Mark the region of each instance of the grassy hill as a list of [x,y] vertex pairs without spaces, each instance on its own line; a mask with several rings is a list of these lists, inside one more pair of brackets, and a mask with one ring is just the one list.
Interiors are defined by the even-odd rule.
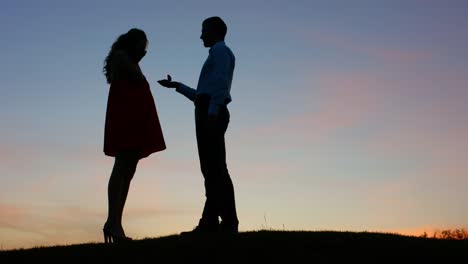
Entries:
[[114,244],[92,243],[62,246],[45,247],[0,251],[0,263],[41,262],[60,262],[64,263],[90,261],[104,261],[108,263],[114,261],[134,263],[201,263],[206,260],[221,263],[253,263],[357,263],[468,263],[468,240],[445,240],[405,236],[393,234],[361,232],[344,232],[328,231],[312,232],[290,231],[256,231],[254,232],[243,232],[235,236],[214,235],[210,236],[170,236],[138,240],[122,244]]

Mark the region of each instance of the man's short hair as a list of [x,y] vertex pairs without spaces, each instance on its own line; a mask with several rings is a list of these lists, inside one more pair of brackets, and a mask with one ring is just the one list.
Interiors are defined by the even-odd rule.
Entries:
[[206,19],[203,21],[203,25],[208,25],[217,33],[224,38],[226,35],[227,31],[227,27],[225,23],[220,17],[216,16],[212,17],[210,17]]

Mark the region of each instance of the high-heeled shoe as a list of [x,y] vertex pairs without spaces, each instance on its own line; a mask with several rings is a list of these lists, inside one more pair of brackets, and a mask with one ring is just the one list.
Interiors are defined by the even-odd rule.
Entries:
[[107,243],[116,243],[132,241],[133,239],[124,235],[117,235],[107,228],[103,228],[104,242]]

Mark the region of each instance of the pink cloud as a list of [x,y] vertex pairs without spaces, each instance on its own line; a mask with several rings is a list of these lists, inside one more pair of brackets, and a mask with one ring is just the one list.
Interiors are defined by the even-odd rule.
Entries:
[[[468,184],[468,165],[466,161],[468,157],[468,142],[459,140],[461,135],[468,135],[468,129],[459,136],[447,134],[440,138],[436,135],[431,135],[431,130],[420,131],[416,130],[406,131],[391,131],[383,137],[374,138],[375,141],[368,141],[369,145],[363,144],[362,149],[368,153],[373,154],[375,158],[387,163],[388,167],[395,167],[395,172],[387,171],[388,177],[379,182],[374,184],[369,193],[369,199],[375,199],[379,197],[384,201],[395,203],[400,201],[403,205],[406,199],[423,202],[426,206],[433,207],[436,202],[446,199],[443,203],[452,206],[459,206],[462,201],[468,199],[466,188]],[[405,164],[400,171],[401,164]],[[428,194],[431,190],[433,195]]]
[[391,63],[406,64],[426,61],[431,59],[433,55],[430,51],[418,49],[412,49],[395,46],[390,46],[387,43],[379,45],[373,44],[375,45],[370,44],[369,41],[355,36],[347,36],[343,34],[340,35],[327,33],[315,33],[310,36],[310,40],[320,43],[329,47],[334,47],[341,50],[347,51],[353,54],[361,55],[380,60],[387,63]]
[[378,86],[375,86],[376,83],[374,78],[366,75],[348,74],[338,74],[322,75],[315,83],[327,91],[321,108],[315,113],[310,113],[295,122],[306,123],[310,122],[316,127],[327,127],[333,129],[343,127],[350,127],[363,120],[366,116],[377,108],[380,99],[376,93]]
[[18,223],[22,222],[27,216],[27,210],[26,210],[22,207],[15,206],[11,204],[1,203],[0,204],[0,227],[4,225],[7,226],[13,226]]
[[359,126],[371,121],[374,115],[382,110],[382,103],[385,99],[385,95],[382,91],[382,86],[376,76],[364,74],[351,73],[349,74],[340,72],[336,73],[325,73],[317,74],[318,79],[309,82],[311,87],[315,87],[315,91],[310,93],[309,97],[320,96],[319,106],[309,105],[300,112],[294,115],[257,128],[251,129],[242,138],[246,140],[258,140],[259,134],[263,138],[273,136],[279,138],[275,143],[285,142],[289,142],[293,139],[305,139],[309,142],[314,142],[319,141],[331,136],[343,129]]
[[460,162],[468,158],[468,142],[467,138],[468,132],[468,120],[458,111],[460,106],[454,99],[450,105],[450,101],[437,96],[439,106],[435,103],[431,103],[430,98],[426,99],[427,104],[419,105],[416,109],[412,109],[399,116],[398,119],[394,120],[383,130],[373,135],[362,148],[367,148],[369,153],[375,153],[391,160],[396,158],[403,159],[412,160],[429,164],[438,164]]
[[13,143],[15,142],[10,142],[5,139],[1,139],[0,144],[0,163],[2,167],[6,167],[15,166],[21,163],[21,161],[27,159],[23,156],[27,156],[29,152],[24,152],[27,150],[23,149],[23,145],[17,145]]

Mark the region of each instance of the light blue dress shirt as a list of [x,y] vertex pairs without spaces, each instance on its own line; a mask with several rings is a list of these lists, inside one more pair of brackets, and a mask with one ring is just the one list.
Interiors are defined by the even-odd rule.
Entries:
[[230,93],[235,65],[235,57],[231,50],[226,45],[224,41],[219,41],[209,49],[209,55],[204,64],[201,71],[197,87],[197,90],[182,84],[175,90],[182,94],[192,101],[196,101],[196,96],[202,94],[206,94],[211,96],[208,112],[209,115],[217,115],[219,111],[219,107],[227,104],[232,101],[231,95]]

